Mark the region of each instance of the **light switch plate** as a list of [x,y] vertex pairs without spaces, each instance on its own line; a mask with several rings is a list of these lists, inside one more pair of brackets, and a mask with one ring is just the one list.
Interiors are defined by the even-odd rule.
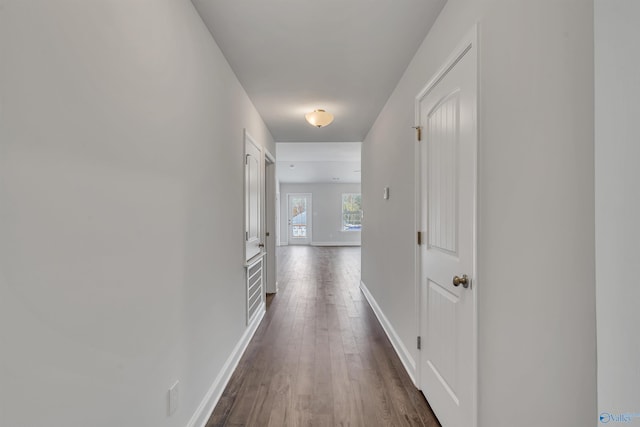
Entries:
[[390,199],[389,198],[389,187],[385,187],[384,189],[383,198],[386,200]]

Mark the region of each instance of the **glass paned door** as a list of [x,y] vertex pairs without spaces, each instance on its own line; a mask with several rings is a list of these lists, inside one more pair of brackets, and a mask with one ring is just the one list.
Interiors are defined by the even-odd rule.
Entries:
[[311,211],[310,207],[311,203],[311,196],[308,194],[288,194],[288,214],[289,236],[289,244],[306,244],[310,243],[311,233]]

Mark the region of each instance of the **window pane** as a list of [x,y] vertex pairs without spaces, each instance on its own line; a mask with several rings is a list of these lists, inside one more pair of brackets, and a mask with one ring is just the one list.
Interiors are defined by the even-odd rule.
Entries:
[[306,203],[307,201],[305,197],[291,197],[290,203],[291,215],[290,214],[291,219],[292,233],[293,237],[307,238],[307,209]]
[[361,229],[362,213],[361,194],[351,193],[342,195],[342,231],[356,231]]

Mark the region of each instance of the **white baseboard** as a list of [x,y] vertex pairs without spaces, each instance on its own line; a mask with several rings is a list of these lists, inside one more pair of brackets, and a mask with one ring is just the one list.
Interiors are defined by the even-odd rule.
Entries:
[[263,308],[250,324],[235,347],[199,406],[187,425],[187,427],[205,427],[205,426],[238,364],[248,345],[251,339],[255,333],[266,312],[266,307],[264,304]]
[[314,246],[331,246],[335,247],[346,246],[361,246],[361,242],[312,242],[311,245]]
[[414,359],[384,314],[373,296],[369,291],[362,280],[360,283],[360,288],[379,321],[392,344],[402,363],[406,371],[415,385],[417,385],[416,376],[416,364]]

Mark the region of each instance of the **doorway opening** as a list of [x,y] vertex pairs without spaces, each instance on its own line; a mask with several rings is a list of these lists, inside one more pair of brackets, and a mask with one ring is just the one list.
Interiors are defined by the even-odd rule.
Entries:
[[265,268],[266,294],[274,294],[278,292],[277,279],[276,240],[277,221],[276,168],[275,157],[265,150],[265,186],[264,190],[265,196],[265,211],[264,218],[265,222],[264,231],[264,249],[266,253]]

